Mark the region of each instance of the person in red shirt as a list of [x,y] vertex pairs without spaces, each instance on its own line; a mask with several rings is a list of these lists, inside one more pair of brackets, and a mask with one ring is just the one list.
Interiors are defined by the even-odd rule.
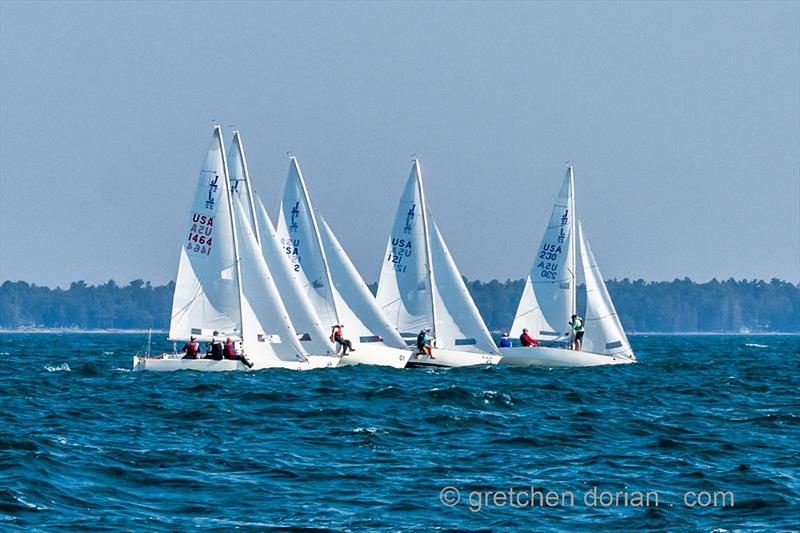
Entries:
[[191,336],[189,341],[182,347],[181,351],[185,354],[183,359],[196,359],[200,351],[199,347],[199,343],[196,342],[196,337]]
[[524,328],[520,338],[521,345],[524,347],[533,347],[538,346],[539,342],[535,339],[530,336],[527,328]]
[[231,338],[227,338],[223,350],[223,355],[225,359],[238,360],[244,363],[248,368],[252,368],[253,364],[242,354],[237,353],[235,347],[234,343]]

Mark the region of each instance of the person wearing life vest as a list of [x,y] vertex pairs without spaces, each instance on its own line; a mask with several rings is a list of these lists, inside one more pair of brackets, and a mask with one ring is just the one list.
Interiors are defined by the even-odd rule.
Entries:
[[192,336],[189,341],[182,347],[181,352],[184,353],[183,359],[197,359],[200,350],[199,343],[196,342],[196,337]]
[[254,365],[242,354],[237,353],[234,341],[228,336],[224,345],[223,350],[223,355],[225,359],[232,360],[236,360],[240,361],[250,368]]
[[331,341],[337,343],[342,346],[342,356],[346,355],[350,352],[355,351],[350,340],[343,337],[343,325],[338,324],[333,326],[332,325]]
[[583,319],[577,315],[573,314],[569,323],[570,331],[574,333],[575,337],[575,341],[574,348],[575,351],[581,351],[582,339],[584,335],[584,328]]
[[418,352],[417,357],[420,355],[427,355],[431,359],[435,359],[432,353],[432,347],[431,340],[427,334],[431,331],[428,329],[422,329],[418,335],[416,341]]
[[524,328],[520,337],[520,342],[522,347],[536,347],[539,343],[538,341],[530,336],[527,328]]
[[512,343],[507,332],[504,332],[499,342],[498,347],[501,348],[508,348],[512,347]]
[[224,351],[222,343],[215,336],[210,343],[208,352],[206,356],[207,359],[216,360],[220,360],[224,359]]

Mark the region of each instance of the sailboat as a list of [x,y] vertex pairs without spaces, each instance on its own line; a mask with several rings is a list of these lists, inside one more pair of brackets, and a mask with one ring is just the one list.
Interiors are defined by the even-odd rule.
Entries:
[[[546,229],[524,288],[510,333],[519,338],[524,327],[533,338],[545,343],[535,347],[501,348],[503,365],[588,366],[634,363],[636,359],[613,304],[593,254],[577,217],[575,206],[573,166],[569,166],[561,185]],[[580,352],[571,348],[572,336],[566,332],[571,315],[576,315],[577,268],[579,256],[585,281],[586,307],[584,322],[585,332]]]
[[344,336],[350,340],[355,350],[342,357],[341,364],[367,364],[389,366],[399,368],[405,367],[411,354],[400,335],[395,331],[377,306],[368,288],[324,219],[317,214],[309,195],[297,158],[290,155],[290,165],[277,223],[277,234],[286,255],[291,262],[294,278],[310,302],[321,324],[329,329],[340,323],[344,328]]
[[[221,128],[215,125],[212,142],[200,174],[181,250],[168,338],[174,342],[185,341],[193,337],[202,342],[229,337],[241,343],[241,350],[254,369],[275,368],[306,369],[335,366],[338,358],[307,355],[296,334],[256,240],[254,228],[239,198],[232,193]],[[186,359],[176,351],[155,357],[133,357],[134,370],[172,371],[183,369],[206,371],[247,370],[245,363],[236,360]]]
[[[496,364],[500,359],[499,353],[469,293],[440,232],[431,216],[425,196],[420,162],[414,158],[409,177],[399,203],[384,257],[376,297],[377,303],[408,345],[415,347],[415,355],[408,366],[431,366],[454,367],[489,364]],[[433,340],[433,358],[416,353],[416,337],[421,330],[429,330]]]

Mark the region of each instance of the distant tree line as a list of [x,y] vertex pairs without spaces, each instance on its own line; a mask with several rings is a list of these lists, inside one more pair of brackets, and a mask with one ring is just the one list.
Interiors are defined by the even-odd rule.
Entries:
[[161,286],[153,287],[150,283],[139,280],[132,281],[126,286],[119,286],[113,279],[104,284],[93,286],[82,281],[72,282],[68,289],[42,287],[22,281],[14,282],[6,281],[0,288],[0,327],[15,328],[28,326],[39,327],[92,329],[137,329],[144,328],[165,329],[169,326],[174,282]]
[[[626,330],[630,332],[670,332],[693,331],[714,332],[737,331],[744,326],[752,331],[800,332],[800,286],[776,279],[769,282],[756,280],[712,280],[706,283],[696,283],[688,279],[660,282],[627,279],[607,281],[609,291]],[[72,283],[68,289],[41,287],[21,281],[6,281],[0,287],[0,328],[36,327],[96,329],[166,329],[169,325],[174,282],[156,287],[141,280],[134,280],[124,287],[111,280],[104,284],[93,286],[81,281]],[[524,280],[489,281],[468,281],[467,285],[490,330],[505,330],[511,325],[524,284]],[[579,288],[578,309],[581,314],[586,303]],[[370,286],[374,293],[376,284]]]

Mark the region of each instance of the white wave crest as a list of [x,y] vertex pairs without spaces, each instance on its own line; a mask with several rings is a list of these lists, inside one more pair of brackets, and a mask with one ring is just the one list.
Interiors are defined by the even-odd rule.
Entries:
[[748,347],[762,348],[766,348],[769,346],[755,343],[746,343],[745,346]]
[[72,372],[69,366],[66,362],[56,366],[48,365],[44,366],[44,369],[49,372]]

